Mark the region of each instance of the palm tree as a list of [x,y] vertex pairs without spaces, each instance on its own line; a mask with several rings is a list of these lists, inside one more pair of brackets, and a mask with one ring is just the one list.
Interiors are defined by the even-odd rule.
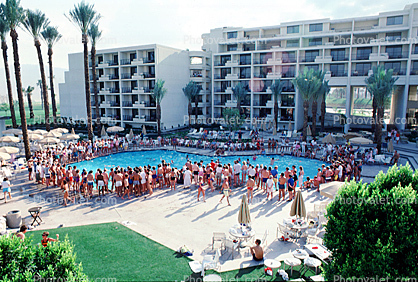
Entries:
[[322,88],[322,93],[321,112],[321,131],[324,131],[325,127],[326,106],[326,98],[330,91],[329,81],[328,80],[324,80]]
[[49,21],[46,17],[44,13],[39,10],[34,11],[30,10],[26,10],[26,17],[24,21],[23,20],[23,25],[27,31],[31,34],[34,39],[34,44],[36,48],[37,52],[40,69],[41,78],[42,82],[42,89],[43,101],[45,116],[45,122],[46,130],[49,131],[50,129],[49,105],[47,85],[44,66],[42,54],[41,49],[41,45],[40,41],[41,31],[49,25]]
[[33,119],[34,117],[33,109],[32,98],[32,93],[34,89],[34,87],[28,86],[26,90],[24,90],[25,93],[27,97],[29,110],[30,112],[30,118]]
[[92,24],[89,30],[88,31],[88,35],[91,41],[92,46],[91,47],[91,60],[92,66],[93,86],[93,90],[95,99],[95,103],[96,123],[98,136],[101,137],[101,128],[100,113],[99,108],[97,83],[96,66],[96,43],[100,38],[103,32],[99,30],[98,24]]
[[39,79],[36,84],[39,88],[40,90],[41,104],[42,110],[44,109],[43,96],[44,98],[43,93],[42,85],[42,81],[43,80]]
[[20,5],[20,0],[6,0],[6,4],[1,4],[1,9],[4,14],[7,23],[10,30],[10,35],[12,39],[13,52],[14,60],[14,67],[18,100],[19,102],[19,107],[21,122],[23,139],[25,150],[25,156],[28,161],[31,157],[30,146],[28,137],[27,124],[22,89],[21,73],[20,66],[18,48],[18,35],[15,29],[25,20],[25,14],[23,9]]
[[279,102],[282,91],[284,84],[280,79],[278,80],[276,80],[270,87],[270,88],[272,91],[273,96],[274,100],[274,120],[276,128],[277,130],[278,120],[278,115],[279,109],[278,102]]
[[232,89],[233,93],[233,97],[237,100],[237,109],[239,110],[239,114],[241,114],[241,104],[245,99],[248,93],[248,92],[243,84],[240,82],[233,88]]
[[12,85],[11,87],[10,73],[9,69],[8,60],[7,49],[8,49],[6,41],[6,35],[9,31],[9,27],[7,23],[3,12],[1,10],[0,12],[0,30],[1,44],[1,48],[3,52],[3,58],[5,70],[7,89],[8,93],[8,97],[9,107],[11,115],[12,123],[13,128],[17,128],[17,124],[15,111],[13,102]]
[[195,82],[191,81],[182,89],[184,94],[188,100],[188,107],[189,125],[190,128],[190,121],[191,121],[190,117],[193,111],[192,108],[192,101],[194,101],[195,105],[195,123],[197,123],[198,115],[198,102],[199,104],[198,96],[200,91],[202,90],[202,86],[198,84]]
[[161,105],[160,107],[161,102],[165,95],[167,91],[167,90],[164,86],[165,81],[158,79],[151,94],[152,97],[156,103],[156,113],[157,125],[157,129],[158,135],[161,135],[161,109]]
[[53,45],[61,39],[62,35],[58,32],[57,27],[53,27],[49,26],[41,32],[41,34],[43,38],[47,43],[48,47],[48,55],[49,71],[50,83],[51,97],[53,116],[53,121],[55,128],[57,125],[57,112],[56,99],[54,89],[54,83],[53,81],[54,77],[52,61],[53,50],[52,49]]
[[96,24],[101,17],[99,13],[94,10],[94,5],[89,5],[83,1],[77,5],[74,5],[74,9],[70,10],[67,18],[77,26],[80,30],[82,34],[82,42],[84,46],[83,50],[84,56],[84,71],[86,103],[87,113],[87,122],[88,136],[91,141],[93,140],[93,134],[92,121],[90,87],[89,77],[88,56],[88,31],[92,24]]
[[303,104],[304,112],[303,135],[303,140],[306,141],[307,133],[308,120],[309,102],[313,94],[319,91],[322,85],[322,80],[321,82],[315,74],[314,69],[309,69],[305,67],[302,73],[300,71],[298,76],[291,81],[298,90],[301,95],[303,100],[304,100]]
[[319,71],[315,71],[315,75],[321,83],[321,86],[318,90],[318,91],[312,93],[312,95],[311,95],[313,100],[312,103],[312,136],[316,136],[317,115],[317,111],[318,105],[317,107],[318,99],[322,96],[323,96],[324,87],[323,86],[324,81],[325,73],[320,70]]
[[367,90],[372,94],[376,104],[377,109],[376,128],[375,134],[377,139],[377,148],[380,155],[381,150],[382,140],[382,130],[384,113],[385,103],[390,97],[394,88],[395,83],[399,77],[393,77],[393,69],[385,70],[384,66],[380,65],[373,68],[373,74],[366,78],[365,81],[367,85]]

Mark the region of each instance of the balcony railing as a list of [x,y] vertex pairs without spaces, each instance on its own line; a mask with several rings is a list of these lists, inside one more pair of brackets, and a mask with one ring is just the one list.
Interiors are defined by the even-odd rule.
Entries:
[[418,70],[416,70],[412,69],[410,73],[410,75],[418,75]]
[[120,105],[120,103],[116,101],[110,101],[109,103],[111,107],[119,107]]
[[110,88],[110,93],[119,93],[120,92],[119,88]]
[[130,65],[131,64],[131,60],[129,59],[121,59],[120,62],[121,65]]
[[106,62],[109,66],[113,66],[118,65],[118,62],[116,61],[110,60]]
[[330,55],[332,56],[332,61],[348,61],[348,56],[334,56]]
[[147,122],[156,122],[156,120],[157,122],[156,117],[152,116],[146,116],[145,119]]
[[352,60],[369,60],[370,53],[362,54],[353,53],[352,56]]
[[387,52],[388,56],[389,54],[389,59],[393,59],[408,58],[409,54],[409,52]]
[[144,73],[143,76],[144,74],[144,78],[155,78],[155,74],[150,73],[152,74],[148,73]]
[[219,74],[215,74],[214,77],[214,79],[221,79],[221,76]]
[[285,86],[282,88],[282,92],[295,92],[295,90],[294,86]]
[[149,59],[146,57],[143,58],[143,63],[154,63],[155,61],[155,59]]
[[130,101],[122,101],[122,106],[125,107],[132,107],[133,105],[134,104]]
[[109,79],[119,79],[119,76],[116,74],[110,74],[109,77]]
[[257,78],[266,78],[267,74],[265,73],[261,73],[259,74],[254,74],[254,77]]
[[[92,67],[92,62],[89,62],[89,67]],[[98,67],[98,62],[96,62],[95,66]]]
[[132,93],[132,88],[128,87],[122,87],[122,93]]
[[331,70],[331,77],[345,77],[347,76],[347,72],[343,71],[333,72]]
[[290,71],[282,73],[282,77],[284,78],[295,77],[295,72],[293,71]]
[[239,63],[241,65],[250,65],[251,64],[251,60],[240,60]]
[[317,56],[300,56],[300,61],[303,62],[314,62],[316,57]]
[[130,115],[123,115],[123,120],[128,121],[133,121],[133,117]]
[[131,77],[132,77],[130,73],[122,73],[121,76],[122,79],[131,79]]
[[368,74],[369,70],[362,70],[360,71],[356,70],[352,72],[352,76],[368,76]]
[[296,58],[282,58],[282,62],[285,63],[296,63]]
[[406,75],[406,68],[402,68],[400,69],[394,69],[393,71],[393,75],[395,76]]
[[246,75],[242,74],[241,76],[240,74],[240,79],[247,79],[251,78],[251,75]]

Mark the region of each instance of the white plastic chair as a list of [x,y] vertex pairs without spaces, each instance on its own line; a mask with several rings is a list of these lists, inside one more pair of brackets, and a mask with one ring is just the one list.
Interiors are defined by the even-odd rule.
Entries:
[[234,243],[232,240],[227,239],[226,241],[225,239],[225,251],[230,252],[231,252],[232,258],[233,260],[234,258],[234,251],[240,252],[239,251],[239,242]]
[[216,241],[221,242],[221,247],[223,246],[225,247],[226,234],[221,232],[213,232],[212,243],[212,251],[214,248],[214,244]]
[[203,278],[204,276],[204,271],[209,269],[213,269],[216,270],[220,268],[220,264],[219,259],[221,254],[219,249],[217,249],[214,256],[209,255],[205,255],[202,262],[202,270],[201,274]]

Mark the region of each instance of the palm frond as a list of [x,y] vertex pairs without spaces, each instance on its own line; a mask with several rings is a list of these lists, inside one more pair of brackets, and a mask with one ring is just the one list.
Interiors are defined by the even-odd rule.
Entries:
[[200,90],[202,90],[202,86],[193,81],[191,81],[182,89],[184,94],[190,103],[197,95],[198,97]]
[[100,39],[102,34],[102,32],[99,28],[98,24],[96,23],[95,23],[91,25],[88,31],[88,35],[91,41],[93,47],[94,46],[95,48],[97,41],[101,40]]
[[62,37],[62,36],[58,31],[57,27],[48,26],[48,27],[41,32],[41,34],[44,40],[47,42],[48,48],[52,48],[55,43],[59,41]]
[[6,36],[10,29],[5,16],[3,9],[4,4],[1,4],[0,7],[0,35],[1,41],[5,41]]
[[248,91],[247,91],[242,83],[238,83],[235,87],[232,88],[233,93],[233,97],[239,102],[245,101],[244,100],[248,93]]
[[4,15],[6,21],[8,25],[11,30],[15,30],[24,20],[26,15],[25,14],[24,10],[20,5],[20,0],[6,0],[6,4],[1,4],[2,8],[1,8]]
[[45,14],[39,10],[31,11],[33,10],[26,10],[26,16],[23,22],[22,22],[25,29],[36,39],[38,39],[41,34],[42,30],[48,27],[49,23],[49,21]]
[[304,68],[303,72],[299,72],[299,75],[291,81],[294,85],[299,91],[304,101],[310,100],[311,98],[316,96],[320,90],[322,86],[323,78],[321,81],[321,76],[323,75],[319,73],[312,69]]
[[152,98],[154,99],[157,104],[160,104],[165,95],[167,91],[167,90],[164,86],[165,81],[158,79],[151,94]]
[[83,1],[78,4],[79,5],[75,4],[73,9],[69,11],[68,15],[69,16],[65,15],[69,21],[75,24],[80,30],[83,35],[87,35],[87,33],[91,25],[97,23],[98,21],[101,17],[101,15],[94,10],[94,4],[90,5],[85,3],[85,1]]
[[395,86],[395,82],[397,81],[398,77],[393,77],[393,69],[386,70],[383,65],[373,67],[373,74],[366,78],[365,81],[367,85],[367,91],[369,91],[375,99],[377,107],[384,107],[386,101],[390,97]]
[[284,84],[284,82],[283,82],[279,79],[280,80],[275,80],[273,84],[270,87],[270,88],[272,91],[273,96],[275,101],[277,101],[279,100],[279,96],[281,95]]

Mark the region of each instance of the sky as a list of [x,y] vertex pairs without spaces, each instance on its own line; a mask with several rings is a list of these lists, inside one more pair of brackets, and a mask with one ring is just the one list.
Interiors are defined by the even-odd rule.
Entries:
[[[336,19],[375,15],[382,12],[404,9],[405,5],[413,3],[409,1],[400,0],[362,1],[358,0],[344,1],[309,0],[294,0],[290,1],[274,0],[212,0],[208,1],[188,0],[101,0],[99,1],[89,1],[102,16],[99,22],[99,27],[103,31],[102,38],[97,44],[98,50],[107,48],[151,44],[155,43],[183,49],[200,50],[202,45],[201,34],[210,32],[210,29],[227,26],[244,27],[251,27],[275,25],[286,22],[303,20],[327,18]],[[22,7],[26,9],[38,9],[45,13],[49,19],[52,26],[57,26],[63,37],[54,47],[53,61],[55,69],[55,83],[64,82],[64,71],[68,69],[68,54],[82,52],[81,33],[65,16],[79,1],[67,0],[21,0]],[[25,31],[18,29],[20,61],[22,65],[22,79],[24,87],[28,85],[34,86],[40,77],[37,56],[32,37]],[[6,92],[3,64],[0,66],[0,96],[4,96]],[[9,65],[12,65],[12,54],[10,38],[8,38],[9,54]],[[45,63],[47,63],[47,47],[44,43],[42,49]],[[35,87],[34,100],[40,100],[39,89]]]

